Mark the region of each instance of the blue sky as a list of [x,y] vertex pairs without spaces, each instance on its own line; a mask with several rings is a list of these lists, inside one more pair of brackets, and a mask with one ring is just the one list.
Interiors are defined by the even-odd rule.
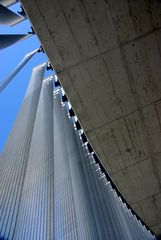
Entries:
[[[47,59],[46,55],[42,53],[38,53],[31,59],[19,73],[6,88],[0,95],[0,152],[2,151],[5,143],[15,119],[23,99],[24,94],[28,84],[32,70],[32,68],[48,60]],[[40,42],[35,35],[30,38],[4,49],[0,51],[0,83],[6,77],[21,60],[26,54],[34,50],[40,46]],[[12,27],[0,26],[0,34],[14,34],[18,33],[22,34],[31,31],[31,25],[29,21],[25,21]],[[16,12],[20,9],[19,4],[16,4],[9,8]]]

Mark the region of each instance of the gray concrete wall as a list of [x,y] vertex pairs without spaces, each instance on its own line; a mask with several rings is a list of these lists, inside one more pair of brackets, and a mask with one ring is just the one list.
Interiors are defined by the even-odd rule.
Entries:
[[161,233],[161,3],[156,0],[62,0],[21,0],[24,6],[36,32],[50,60],[57,72],[61,82],[74,108],[87,135],[106,168],[127,200],[147,224],[157,233]]

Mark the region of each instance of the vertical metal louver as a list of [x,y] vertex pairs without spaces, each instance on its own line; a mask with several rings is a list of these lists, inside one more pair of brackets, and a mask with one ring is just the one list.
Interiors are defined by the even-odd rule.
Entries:
[[14,44],[22,40],[24,40],[32,36],[32,34],[0,34],[0,50],[1,50]]
[[52,239],[51,237],[54,233],[54,217],[53,219],[54,210],[53,191],[54,193],[53,176],[53,116],[52,112],[53,106],[52,101],[53,97],[53,93],[52,80],[44,85],[41,90],[40,96],[35,119],[30,147],[26,169],[26,173],[23,186],[17,219],[16,227],[15,230],[14,239],[30,239],[34,240],[39,239]]
[[0,169],[0,238],[9,240],[14,238],[13,237],[15,230],[20,199],[21,199],[22,190],[25,176],[26,168],[33,130],[36,114],[39,99],[43,76],[44,75],[45,65],[41,65],[33,69],[31,79],[18,116],[7,142],[2,157]]
[[23,21],[24,19],[25,21],[25,18],[15,13],[6,7],[1,4],[0,5],[0,25],[5,25],[12,26],[17,24]]
[[93,153],[89,151],[86,143],[84,143],[81,137],[81,130],[76,130],[73,126],[73,118],[69,117],[67,111],[65,104],[61,102],[61,97],[58,90],[53,97],[53,90],[52,81],[50,77],[43,81],[41,86],[44,69],[44,65],[34,69],[28,90],[26,95],[20,112],[0,160],[0,180],[1,184],[0,193],[0,238],[10,240],[83,240],[151,240],[156,238],[136,217],[117,194],[117,193],[102,171],[99,164],[95,160]]
[[11,73],[1,82],[0,83],[0,94],[12,80],[17,74],[24,66],[38,51],[38,49],[35,50],[30,53],[25,55],[25,56],[21,61]]
[[95,160],[92,153],[89,152],[86,142],[85,144],[80,137],[80,131],[75,130],[72,123],[72,118],[69,118],[65,106],[61,106],[60,98],[57,93],[54,100],[54,131],[54,181],[55,216],[55,240],[63,239],[67,240],[83,239],[88,240],[93,239],[108,240],[123,240],[156,239],[156,237],[142,225],[132,213],[122,201],[113,188],[98,164]]

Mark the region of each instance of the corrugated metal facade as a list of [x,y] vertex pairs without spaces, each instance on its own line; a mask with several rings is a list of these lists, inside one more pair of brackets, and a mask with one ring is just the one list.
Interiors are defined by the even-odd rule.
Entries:
[[73,119],[68,117],[66,105],[61,102],[61,98],[59,92],[55,93],[53,98],[53,87],[50,78],[45,80],[42,85],[44,69],[43,65],[34,69],[32,75],[30,83],[19,114],[6,145],[0,161],[0,238],[7,240],[97,240],[149,240],[155,238],[136,218],[117,195],[116,191],[112,187],[110,183],[102,172],[98,163],[96,163],[92,153],[89,153],[86,143],[82,142],[80,131],[75,130],[73,126]]

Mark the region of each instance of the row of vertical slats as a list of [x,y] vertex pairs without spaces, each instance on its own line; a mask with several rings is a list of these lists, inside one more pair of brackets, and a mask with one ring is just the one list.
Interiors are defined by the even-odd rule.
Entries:
[[[59,144],[54,146],[54,153],[59,154],[54,156],[54,165],[58,164],[59,168],[54,169],[55,174],[54,175],[55,188],[58,188],[58,192],[54,193],[54,198],[58,197],[59,211],[56,204],[55,208],[58,212],[55,216],[55,223],[58,228],[58,232],[55,236],[55,240],[62,239],[68,240],[81,239],[97,239],[104,240],[108,239],[110,240],[123,239],[121,240],[155,239],[155,236],[152,235],[131,212],[118,196],[116,192],[112,187],[110,182],[107,180],[98,163],[96,163],[92,153],[89,152],[86,142],[85,144],[80,137],[80,131],[76,131],[73,126],[73,122],[71,117],[68,117],[66,107],[61,105],[59,96],[57,93],[54,100],[55,112],[54,116],[57,116],[55,120],[57,134],[54,135],[55,139],[59,138]],[[62,184],[57,185],[58,179],[64,177],[68,171],[68,181],[63,181]],[[66,170],[64,170],[64,159],[66,159]],[[64,195],[68,188],[71,190]],[[67,200],[70,194],[71,201]],[[73,221],[71,225],[71,217]],[[59,147],[59,153],[57,151]]]
[[40,66],[33,69],[30,83],[22,105],[21,109],[11,133],[4,150],[2,157],[0,169],[0,237],[3,239],[12,240],[14,234],[16,223],[20,200],[22,195],[22,191],[23,185],[26,169],[31,140],[32,136],[36,113],[39,100],[40,93],[41,87],[45,66]]
[[41,83],[44,67],[39,67],[34,70],[28,91],[25,98],[20,112],[0,160],[1,169],[0,176],[1,187],[0,192],[0,238],[16,240],[26,240],[30,239],[35,240],[105,240],[148,240],[157,239],[137,219],[122,201],[113,188],[93,156],[89,151],[86,143],[83,142],[81,136],[81,130],[77,131],[73,126],[73,118],[69,117],[67,113],[67,107],[61,102],[61,98],[58,91],[52,96],[53,87],[51,79],[45,80],[41,88]]
[[53,235],[54,231],[53,218],[53,194],[54,190],[53,181],[52,171],[53,167],[53,125],[52,102],[53,96],[52,94],[53,90],[52,86],[52,82],[50,81],[43,86],[41,92],[34,125],[28,159],[27,167],[23,187],[21,200],[19,206],[19,213],[17,217],[16,229],[15,232],[14,239],[18,240],[25,239],[44,239],[49,240]]
[[71,173],[69,164],[69,160],[67,152],[66,132],[64,124],[63,112],[62,111],[60,97],[59,95],[55,95],[54,100],[54,176],[53,174],[54,180],[54,204],[55,208],[54,212],[55,234],[54,239],[60,239],[64,240],[73,239],[78,240],[77,225],[75,215],[75,211],[74,198],[72,184]]
[[[84,150],[84,155],[86,159],[85,166],[84,170],[87,171],[87,176],[90,176],[91,181],[90,182],[93,186],[93,190],[95,193],[95,199],[94,201],[98,202],[99,213],[97,212],[101,219],[102,227],[102,236],[104,231],[104,237],[99,239],[125,239],[129,240],[129,239],[133,240],[142,239],[156,239],[150,232],[146,230],[145,226],[142,225],[131,212],[117,195],[116,191],[112,187],[109,181],[107,181],[105,174],[101,170],[99,164],[95,162],[93,155],[94,154],[90,154],[86,146],[83,146]],[[100,220],[99,218],[98,227],[100,230],[99,224]],[[80,141],[79,137],[77,141]],[[93,208],[95,212],[95,210],[97,209]],[[89,192],[91,188],[90,186]]]

